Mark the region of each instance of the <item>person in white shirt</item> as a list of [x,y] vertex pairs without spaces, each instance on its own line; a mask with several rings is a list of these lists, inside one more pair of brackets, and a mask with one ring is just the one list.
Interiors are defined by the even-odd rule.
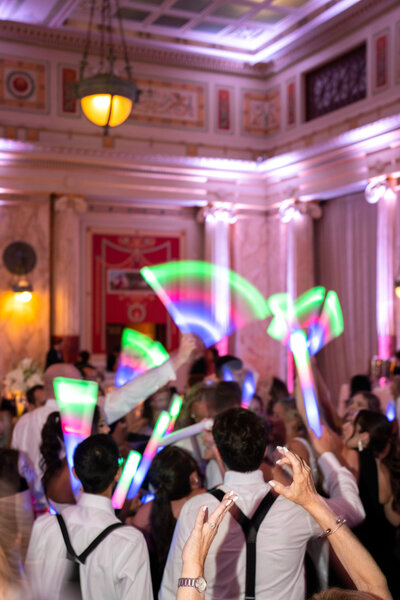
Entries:
[[35,475],[33,487],[32,491],[34,499],[36,512],[42,512],[46,510],[48,506],[41,480],[43,473],[40,466],[41,456],[40,449],[42,429],[50,413],[60,410],[54,397],[53,381],[56,377],[81,378],[80,372],[77,368],[70,364],[59,363],[50,366],[46,371],[44,377],[44,384],[46,401],[44,405],[39,407],[34,410],[23,415],[16,424],[12,436],[11,447],[24,453],[29,459],[32,464]]
[[[102,532],[111,525],[117,525],[88,556],[84,564],[79,563],[80,588],[83,600],[121,600],[137,598],[148,600],[153,598],[148,554],[144,537],[137,529],[122,525],[115,515],[111,501],[113,488],[120,475],[118,448],[111,436],[103,434],[96,434],[88,438],[77,446],[74,456],[74,472],[82,484],[84,492],[79,499],[77,505],[70,506],[62,511],[62,516],[73,551],[79,557]],[[67,548],[57,516],[51,515],[44,515],[35,522],[27,553],[26,570],[31,587],[34,600],[64,600],[70,597],[68,587],[72,562],[67,556]]]
[[[303,600],[305,595],[304,569],[303,560],[308,540],[319,535],[322,530],[311,516],[301,507],[280,496],[274,502],[259,528],[256,543],[256,561],[255,596],[264,600]],[[264,482],[262,473],[258,468],[263,458],[267,442],[265,422],[248,410],[234,408],[219,414],[215,419],[213,429],[214,440],[220,455],[228,470],[221,488],[224,492],[233,489],[238,496],[236,504],[247,517],[251,518],[262,500],[271,489],[270,485]],[[219,531],[210,549],[205,565],[205,578],[207,582],[206,599],[237,600],[245,596],[246,562],[246,546],[243,531],[231,513],[221,524]],[[319,465],[325,476],[325,481],[331,496],[328,502],[335,513],[346,518],[351,526],[361,522],[365,515],[358,494],[357,485],[351,473],[340,465],[332,453],[326,452],[319,457]],[[211,514],[218,505],[218,500],[209,494],[201,494],[184,505],[176,526],[159,594],[159,600],[175,600],[177,583],[181,570],[181,556],[184,545],[194,525],[194,519],[201,505],[206,505]]]
[[[11,447],[25,453],[30,458],[35,474],[35,479],[32,491],[34,498],[36,512],[40,513],[46,510],[48,506],[41,480],[43,473],[40,465],[41,457],[40,449],[41,439],[41,432],[49,414],[59,410],[53,388],[53,382],[56,377],[63,377],[75,379],[81,379],[81,372],[71,364],[60,363],[51,366],[45,371],[44,380],[46,403],[35,410],[22,416],[15,426],[12,437]],[[104,409],[107,423],[111,424],[125,415],[147,397],[176,377],[177,370],[188,360],[198,347],[198,341],[195,336],[188,334],[182,336],[181,342],[177,354],[160,366],[150,370],[124,386],[112,390],[106,395]]]

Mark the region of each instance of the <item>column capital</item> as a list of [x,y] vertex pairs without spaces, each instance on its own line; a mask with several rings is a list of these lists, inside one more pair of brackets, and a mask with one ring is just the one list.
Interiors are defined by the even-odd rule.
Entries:
[[54,204],[54,208],[56,212],[63,212],[71,208],[75,213],[82,213],[87,211],[87,203],[84,197],[78,195],[68,194],[66,195],[61,195],[56,197]]

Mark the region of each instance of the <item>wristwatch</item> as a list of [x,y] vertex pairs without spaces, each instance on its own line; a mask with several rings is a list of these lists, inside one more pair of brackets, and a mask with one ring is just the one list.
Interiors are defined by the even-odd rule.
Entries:
[[205,591],[207,587],[207,583],[204,577],[200,576],[196,578],[179,578],[178,581],[178,588],[181,587],[193,587],[200,593],[206,592]]

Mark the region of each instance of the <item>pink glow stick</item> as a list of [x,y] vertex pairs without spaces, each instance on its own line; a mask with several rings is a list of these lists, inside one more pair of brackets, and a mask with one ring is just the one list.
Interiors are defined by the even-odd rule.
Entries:
[[128,491],[141,459],[141,454],[136,451],[130,451],[122,471],[121,476],[115,489],[112,498],[112,504],[114,509],[121,509],[125,501]]
[[164,445],[162,439],[169,424],[170,420],[170,416],[167,411],[163,411],[160,415],[154,428],[149,441],[146,446],[139,466],[133,479],[130,487],[127,496],[130,499],[135,497],[139,491],[150,467],[152,461],[157,451],[157,449],[160,444]]

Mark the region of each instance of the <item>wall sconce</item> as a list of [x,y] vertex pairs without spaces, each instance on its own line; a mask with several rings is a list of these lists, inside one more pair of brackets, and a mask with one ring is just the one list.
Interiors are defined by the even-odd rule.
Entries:
[[37,259],[36,254],[32,246],[24,242],[18,241],[10,244],[6,247],[3,253],[3,262],[6,268],[13,276],[12,290],[15,294],[15,298],[18,302],[25,303],[29,302],[32,297],[33,287],[27,276],[33,270],[36,265]]

